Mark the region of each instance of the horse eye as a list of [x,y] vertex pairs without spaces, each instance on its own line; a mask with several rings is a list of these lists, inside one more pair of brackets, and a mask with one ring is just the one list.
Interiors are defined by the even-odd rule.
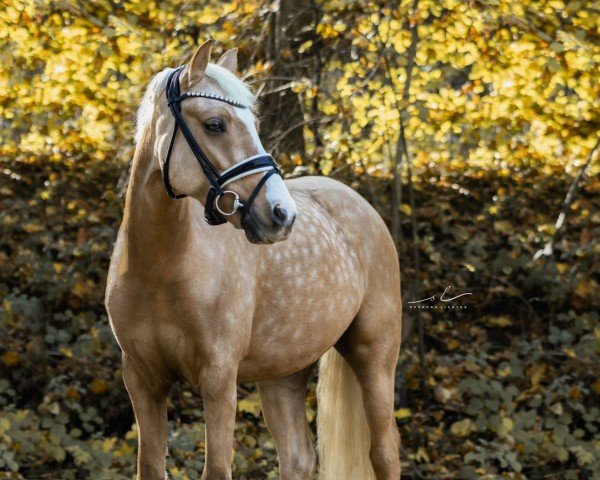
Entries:
[[225,127],[224,122],[220,119],[215,118],[208,120],[205,124],[205,128],[209,131],[215,133],[219,133],[224,131]]

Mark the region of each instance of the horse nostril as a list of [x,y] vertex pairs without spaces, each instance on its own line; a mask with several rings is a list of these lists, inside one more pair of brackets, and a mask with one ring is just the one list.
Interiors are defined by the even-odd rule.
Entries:
[[272,214],[272,218],[275,223],[279,226],[281,226],[285,225],[286,221],[287,221],[288,217],[287,211],[278,204],[273,208]]

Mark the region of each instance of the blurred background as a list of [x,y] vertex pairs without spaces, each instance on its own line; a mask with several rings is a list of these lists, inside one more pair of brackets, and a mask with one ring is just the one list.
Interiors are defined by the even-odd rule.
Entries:
[[[235,0],[229,1],[73,0],[3,1],[0,13],[0,479],[131,479],[135,468],[136,433],[132,411],[121,379],[119,350],[111,334],[103,304],[106,272],[122,209],[132,155],[135,112],[146,85],[163,68],[184,63],[201,41],[214,38],[214,57],[237,45],[242,76],[261,97],[261,136],[289,176],[322,173],[349,184],[371,202],[387,222],[398,247],[402,268],[406,337],[397,375],[396,415],[403,438],[403,479],[600,479],[600,283],[599,72],[600,56],[599,1],[407,0]],[[275,446],[265,429],[254,385],[241,385],[234,459],[234,479],[278,479]],[[198,479],[203,465],[204,424],[200,397],[183,384],[172,393],[169,478]],[[454,301],[455,309],[415,309],[407,303],[442,293],[450,285],[448,296],[471,293]],[[312,421],[316,407],[312,385],[306,412]]]

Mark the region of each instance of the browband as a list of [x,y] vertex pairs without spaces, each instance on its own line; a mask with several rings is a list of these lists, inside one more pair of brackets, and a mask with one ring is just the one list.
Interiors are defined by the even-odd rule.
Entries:
[[[182,115],[180,102],[188,98],[206,98],[224,102],[238,108],[249,108],[248,106],[229,98],[214,94],[202,92],[190,92],[180,93],[180,87],[179,76],[184,67],[182,66],[170,73],[166,85],[166,92],[167,102],[175,121],[174,128],[163,165],[162,176],[165,189],[170,198],[175,199],[185,198],[184,194],[175,194],[169,180],[169,163],[177,131],[180,130],[198,162],[204,174],[210,182],[210,186],[205,203],[205,220],[211,225],[218,225],[226,222],[226,217],[234,214],[242,206],[242,219],[246,216],[254,200],[270,176],[274,174],[281,174],[280,170],[271,155],[267,154],[256,155],[243,160],[230,167],[220,174],[208,158],[194,138]],[[224,190],[224,187],[244,177],[265,172],[249,197],[245,202],[240,201],[239,196],[231,190]],[[227,213],[219,207],[219,199],[228,194],[233,195],[233,209]]]

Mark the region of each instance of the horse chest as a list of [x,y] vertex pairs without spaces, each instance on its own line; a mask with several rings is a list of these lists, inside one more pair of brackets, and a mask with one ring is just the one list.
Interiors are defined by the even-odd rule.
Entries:
[[112,291],[107,303],[113,331],[122,350],[128,355],[133,355],[145,361],[151,358],[155,361],[161,360],[169,365],[180,362],[177,357],[199,349],[202,343],[210,342],[207,333],[215,330],[213,323],[215,318],[214,314],[220,293],[209,285],[199,289],[192,284],[184,283],[171,283],[162,287],[137,281],[131,282],[124,281]]

